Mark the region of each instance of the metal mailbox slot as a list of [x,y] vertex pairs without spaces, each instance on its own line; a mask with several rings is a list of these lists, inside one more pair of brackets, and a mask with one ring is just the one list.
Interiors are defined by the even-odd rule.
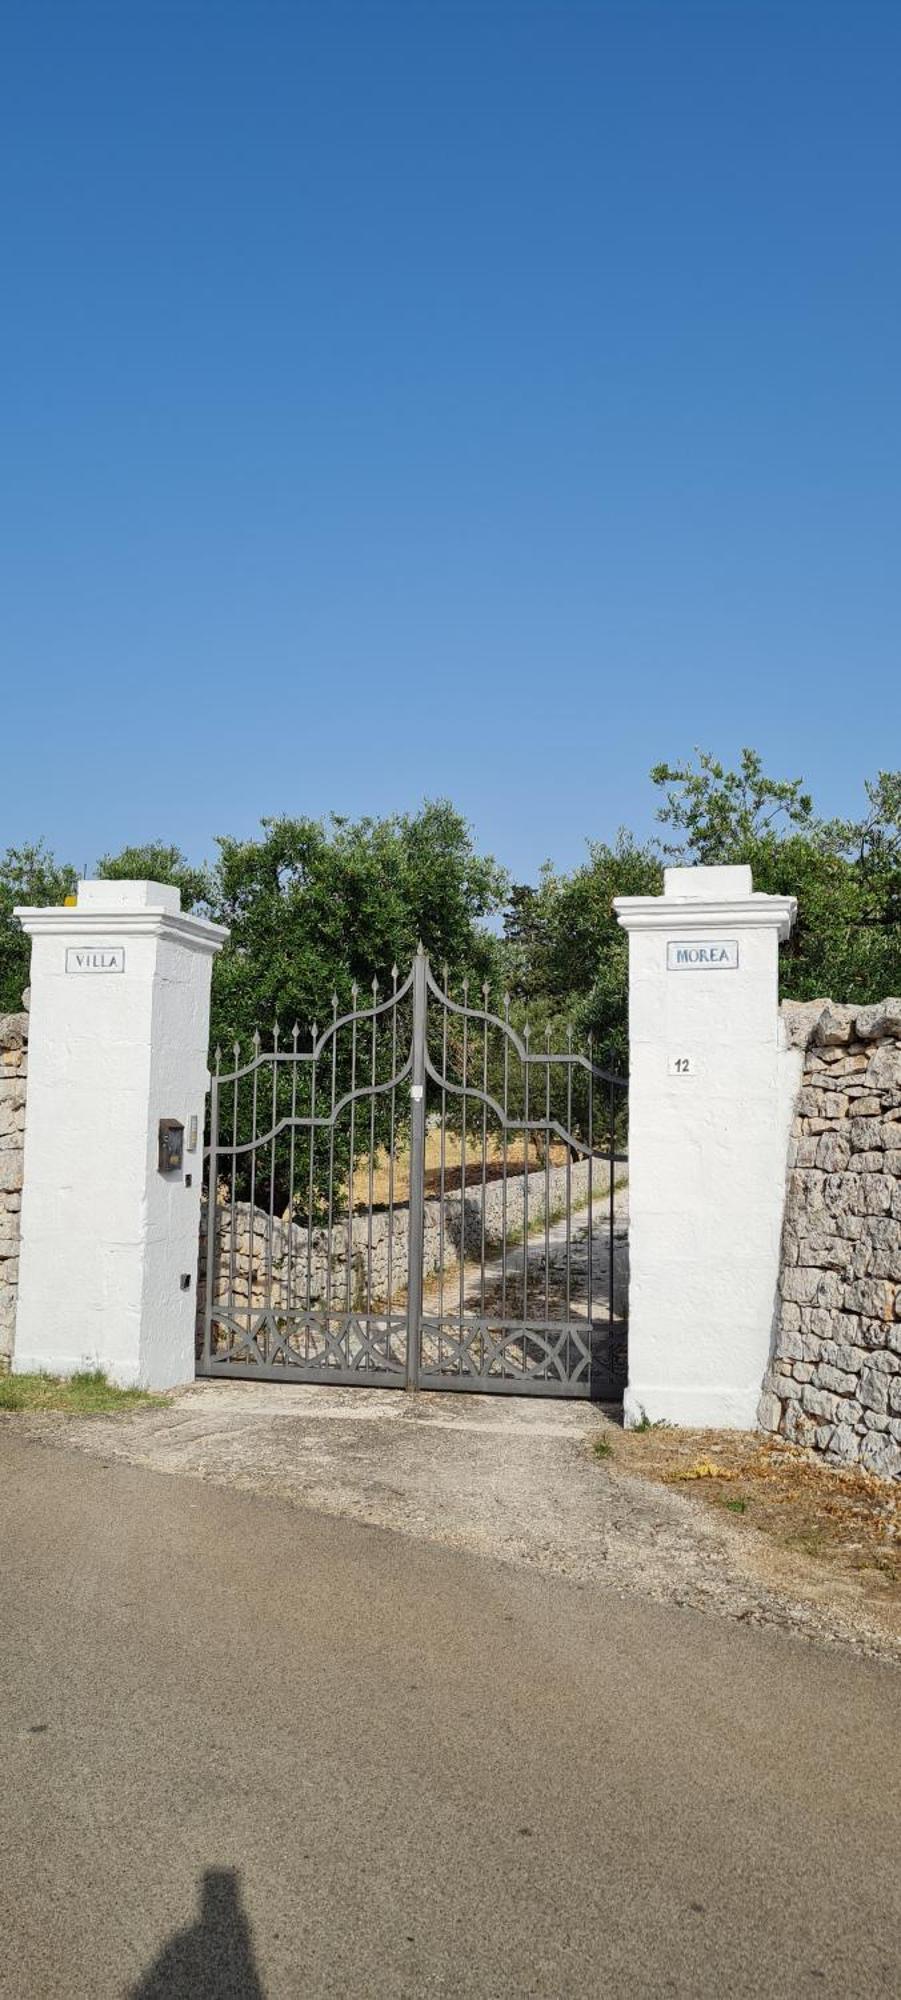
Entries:
[[176,1172],[181,1168],[183,1159],[184,1127],[182,1123],[172,1118],[163,1118],[159,1120],[158,1153],[158,1171],[162,1174]]

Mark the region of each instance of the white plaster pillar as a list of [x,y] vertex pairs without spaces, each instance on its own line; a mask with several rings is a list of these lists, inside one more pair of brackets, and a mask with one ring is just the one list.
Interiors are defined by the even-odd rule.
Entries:
[[[170,1387],[193,1380],[198,1246],[212,960],[228,933],[205,920],[181,914],[179,890],[148,881],[81,881],[74,907],[19,909],[15,913],[32,939],[30,1037],[18,1304],[13,1371],[42,1370],[63,1374],[98,1365],[120,1386]],[[161,1117],[184,1125],[184,1156],[176,1171],[159,1171],[158,1132]]]
[[788,935],[796,913],[795,898],[753,893],[749,867],[667,868],[662,897],[617,897],[613,908],[629,936],[629,1177],[630,1255],[629,1382],[625,1402],[626,1424],[648,1418],[689,1426],[753,1427],[769,1350],[777,1282],[789,1128],[797,1068],[782,1049],[778,1005],[778,944]]

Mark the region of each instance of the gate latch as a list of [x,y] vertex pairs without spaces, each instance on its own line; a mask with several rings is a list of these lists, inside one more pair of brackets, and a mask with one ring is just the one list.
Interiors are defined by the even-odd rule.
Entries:
[[424,1093],[424,1086],[419,1083],[411,1084],[410,1095],[412,1100],[418,1102],[422,1100]]

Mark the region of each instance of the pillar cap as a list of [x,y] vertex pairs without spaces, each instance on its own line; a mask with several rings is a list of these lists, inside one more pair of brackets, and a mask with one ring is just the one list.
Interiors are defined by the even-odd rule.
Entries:
[[750,866],[667,867],[664,872],[664,892],[661,896],[615,897],[612,906],[619,923],[627,932],[658,929],[671,931],[731,929],[742,930],[775,927],[780,940],[787,939],[797,916],[797,900],[794,896],[771,895],[753,890]]
[[181,893],[178,887],[150,880],[91,878],[83,878],[78,881],[76,907],[80,910],[119,912],[134,909],[163,910],[175,915],[181,913]]
[[159,906],[134,906],[120,901],[116,907],[54,906],[41,907],[17,906],[12,913],[30,937],[55,936],[71,941],[82,939],[108,942],[111,938],[150,937],[176,942],[211,956],[221,950],[229,935],[229,930],[206,919]]

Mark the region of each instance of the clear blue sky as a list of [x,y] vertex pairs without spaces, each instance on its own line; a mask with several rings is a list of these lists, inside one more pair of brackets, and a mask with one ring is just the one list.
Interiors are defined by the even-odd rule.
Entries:
[[447,793],[469,814],[481,841],[526,879],[545,855],[572,866],[588,837],[651,824],[650,763],[704,744],[729,758],[751,741],[780,775],[804,774],[825,811],[856,811],[865,774],[901,762],[901,136],[901,5],[891,0],[241,0],[5,0],[0,17],[2,243],[0,535],[0,846],[41,834],[78,865],[128,840],[173,838],[199,859],[220,831],[249,832],[262,813],[387,812]]

